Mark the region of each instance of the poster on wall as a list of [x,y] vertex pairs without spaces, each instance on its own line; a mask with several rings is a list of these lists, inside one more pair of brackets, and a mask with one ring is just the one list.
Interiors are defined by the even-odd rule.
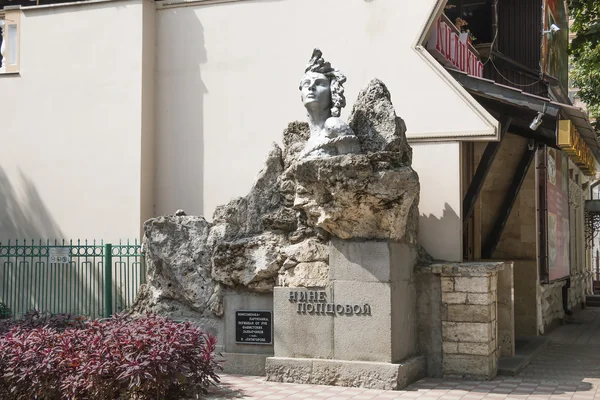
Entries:
[[567,4],[565,0],[544,0],[543,25],[544,31],[549,31],[553,23],[561,29],[557,32],[543,33],[541,50],[542,70],[545,74],[558,79],[562,89],[566,94],[568,91],[568,69],[569,63],[567,51],[568,47],[568,36],[569,24],[568,19]]
[[551,281],[563,278],[568,276],[570,272],[569,251],[569,214],[568,191],[568,160],[566,154],[561,151],[551,148],[547,148],[547,172],[546,187],[547,209],[547,232],[548,264],[549,280]]

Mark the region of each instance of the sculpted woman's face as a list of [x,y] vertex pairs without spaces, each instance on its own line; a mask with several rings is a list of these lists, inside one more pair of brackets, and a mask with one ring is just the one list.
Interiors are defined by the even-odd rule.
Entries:
[[331,102],[330,81],[324,74],[312,72],[308,72],[301,81],[300,86],[302,102],[308,108],[326,109],[331,107]]

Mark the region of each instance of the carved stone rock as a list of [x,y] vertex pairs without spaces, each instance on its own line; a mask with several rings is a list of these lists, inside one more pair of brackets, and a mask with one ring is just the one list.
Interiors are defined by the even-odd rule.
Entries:
[[176,314],[183,314],[187,313],[203,315],[210,308],[210,304],[215,301],[213,294],[216,288],[216,283],[211,279],[210,272],[212,244],[209,239],[210,224],[203,217],[170,215],[155,218],[148,221],[144,224],[147,273],[147,286],[138,297],[138,307],[148,311],[156,311],[159,304],[163,313]]
[[234,238],[245,237],[249,235],[262,233],[265,229],[263,225],[263,216],[272,212],[276,211],[280,204],[280,194],[278,188],[278,178],[283,171],[282,149],[274,143],[266,158],[265,165],[258,175],[249,193],[246,197],[235,199],[226,205],[217,207],[213,215],[213,220],[215,224],[225,224],[224,233],[224,238]]
[[360,93],[353,107],[349,120],[349,124],[359,139],[362,152],[365,153],[385,151],[398,152],[403,155],[403,162],[410,165],[412,160],[412,150],[408,144],[405,134],[406,128],[403,120],[397,116],[391,100],[391,95],[385,84],[377,79],[373,79]]
[[[418,175],[411,168],[411,150],[406,141],[404,124],[394,111],[388,90],[379,80],[373,80],[361,93],[349,118],[353,134],[360,141],[361,153],[318,157],[300,157],[311,134],[307,123],[290,123],[283,135],[283,149],[274,143],[248,195],[233,200],[215,210],[212,224],[200,217],[187,216],[182,212],[149,220],[144,226],[148,284],[141,289],[133,310],[194,318],[209,318],[222,315],[224,291],[270,293],[276,284],[293,287],[323,287],[329,285],[329,242],[332,235],[344,239],[386,239],[416,244],[419,191]],[[330,80],[341,77],[328,70]],[[336,97],[338,111],[342,104],[341,97]]]
[[299,243],[291,245],[281,249],[281,254],[290,259],[299,263],[305,262],[322,261],[328,262],[329,256],[329,250],[328,246],[320,242],[314,238],[310,238]]
[[296,121],[291,123],[290,123],[283,133],[283,144],[284,146],[283,155],[284,166],[286,170],[293,162],[297,160],[305,145],[310,136],[310,129],[308,123]]
[[231,287],[243,286],[257,292],[268,292],[272,291],[278,271],[282,268],[285,259],[279,252],[280,248],[286,244],[286,240],[283,235],[266,232],[264,234],[241,239],[233,242],[223,242],[216,245],[213,258],[212,277],[215,281]]
[[280,271],[277,286],[302,287],[325,287],[329,286],[329,265],[321,261],[316,262],[300,263],[291,268]]
[[342,239],[388,239],[416,245],[418,217],[419,183],[417,173],[409,166],[404,164],[400,153],[380,152],[368,154],[335,156],[321,159],[307,159],[296,163],[292,172],[297,184],[296,197],[294,207],[302,210],[306,214],[309,225],[321,228]]
[[270,230],[278,230],[282,231],[291,232],[295,231],[298,227],[298,223],[297,212],[291,208],[283,207],[273,212],[262,217],[262,223],[264,228]]

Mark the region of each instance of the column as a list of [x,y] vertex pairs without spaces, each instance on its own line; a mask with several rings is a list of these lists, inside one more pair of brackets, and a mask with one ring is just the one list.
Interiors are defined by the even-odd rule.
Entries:
[[441,275],[442,299],[442,327],[443,373],[444,377],[468,377],[478,379],[490,379],[497,375],[497,362],[499,356],[497,314],[497,283],[498,271],[504,268],[504,263],[469,263],[457,264],[443,268]]

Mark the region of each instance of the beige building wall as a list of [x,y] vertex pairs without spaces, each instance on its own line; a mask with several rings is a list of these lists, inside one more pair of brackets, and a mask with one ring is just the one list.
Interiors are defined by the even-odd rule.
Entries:
[[437,260],[462,261],[462,220],[461,171],[462,157],[461,146],[460,142],[450,142],[446,143],[413,143],[413,167],[419,175],[421,187],[419,207],[419,243]]
[[150,155],[154,108],[152,102],[154,85],[152,72],[153,46],[143,46],[144,40],[152,40],[154,4],[147,0],[129,0],[112,2],[62,6],[22,8],[20,25],[20,74],[0,75],[0,122],[0,242],[10,238],[95,238],[107,241],[139,237],[141,220],[152,213],[149,204],[141,205],[142,183],[149,185],[147,171],[151,169],[151,159],[141,157],[142,149]]
[[[443,2],[435,0],[379,0],[375,1],[325,0],[297,0],[263,1],[246,0],[226,2],[195,2],[159,9],[157,16],[157,117],[156,212],[163,215],[183,208],[188,214],[200,214],[210,220],[215,207],[247,193],[265,158],[272,142],[281,143],[282,133],[289,122],[306,118],[297,87],[314,46],[322,49],[325,58],[347,75],[346,96],[348,104],[341,116],[346,119],[359,92],[372,78],[380,78],[390,89],[397,112],[406,122],[409,138],[436,140],[442,137],[474,137],[481,135],[494,136],[497,123],[476,102],[468,103],[464,92],[428,53],[415,49],[433,12]],[[415,168],[421,179],[421,237],[428,251],[437,258],[456,261],[462,259],[460,247],[460,218],[458,145],[454,141],[447,155],[443,146],[433,145],[430,150],[415,147]],[[434,219],[441,220],[441,231],[453,233],[439,241],[440,222],[432,223]],[[446,173],[439,162],[450,169]]]
[[[0,219],[0,243],[6,244],[9,239],[94,239],[116,244],[121,239],[139,239],[141,222],[153,215],[154,137],[154,116],[155,4],[148,0],[128,0],[76,5],[22,8],[20,12],[19,74],[0,74]],[[67,276],[65,266],[57,266],[59,274],[48,274],[49,287],[59,300],[59,304],[47,304],[29,288],[22,288],[27,302],[0,291],[0,296],[14,312],[21,313],[33,308],[59,312],[76,312],[94,316],[103,313],[101,265],[99,259],[82,261],[81,268],[74,267]],[[123,268],[122,260],[116,259],[113,266],[114,311],[132,301],[139,284],[139,265]],[[16,283],[24,276],[33,276],[34,266],[24,259],[16,264],[15,259],[3,258],[8,267],[0,272],[0,282]],[[75,285],[79,289],[78,296],[72,296]]]

